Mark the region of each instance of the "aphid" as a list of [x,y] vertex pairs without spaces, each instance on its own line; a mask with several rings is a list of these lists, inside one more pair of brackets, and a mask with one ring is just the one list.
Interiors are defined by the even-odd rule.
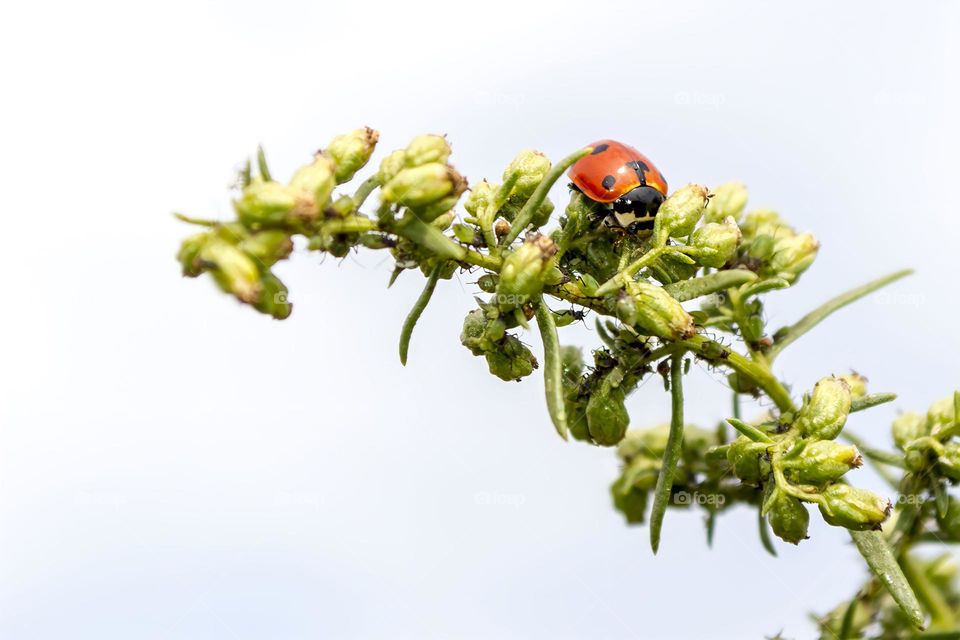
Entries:
[[666,179],[647,157],[632,147],[613,140],[601,140],[591,144],[593,152],[577,161],[571,168],[568,173],[574,187],[592,200],[610,206],[612,213],[618,224],[632,233],[642,230],[652,229],[655,216],[668,191]]

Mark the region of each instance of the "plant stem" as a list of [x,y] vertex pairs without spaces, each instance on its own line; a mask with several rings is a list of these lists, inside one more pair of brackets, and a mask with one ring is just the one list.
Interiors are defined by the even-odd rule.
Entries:
[[673,355],[670,369],[671,391],[671,420],[670,429],[654,494],[654,502],[651,513],[650,530],[650,538],[653,551],[655,555],[659,547],[663,520],[669,501],[675,473],[682,452],[683,440],[684,415],[683,411],[682,370],[683,354],[678,353]]
[[553,313],[541,297],[536,306],[536,317],[544,348],[544,377],[546,402],[550,416],[559,435],[566,441],[568,435],[568,429],[566,411],[563,397],[562,376],[562,361],[560,349],[560,345]]
[[358,187],[352,198],[354,205],[354,210],[358,210],[363,205],[367,198],[380,184],[379,176],[375,174],[362,182]]
[[405,366],[407,361],[409,345],[413,330],[416,324],[429,302],[433,294],[441,272],[444,265],[442,261],[438,261],[428,276],[427,282],[424,288],[404,322],[401,332],[399,346],[399,352],[401,364]]
[[802,318],[796,323],[788,328],[782,336],[767,352],[771,363],[781,351],[836,311],[884,286],[913,273],[912,269],[905,269],[888,275],[860,286],[844,293],[828,301]]

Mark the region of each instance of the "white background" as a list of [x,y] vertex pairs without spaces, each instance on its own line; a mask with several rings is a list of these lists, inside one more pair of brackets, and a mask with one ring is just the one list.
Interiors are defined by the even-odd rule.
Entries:
[[[754,512],[737,509],[721,518],[713,551],[706,549],[699,513],[668,512],[660,555],[650,555],[646,528],[628,528],[609,504],[607,487],[618,469],[612,452],[558,440],[546,417],[539,378],[504,384],[457,343],[460,323],[475,290],[468,277],[443,283],[415,334],[407,368],[396,361],[399,324],[423,283],[414,273],[385,290],[391,264],[379,254],[324,261],[304,254],[279,268],[296,306],[289,321],[273,322],[217,293],[208,280],[181,280],[173,254],[188,229],[170,217],[174,209],[201,216],[228,216],[231,170],[262,141],[279,176],[286,176],[335,134],[365,124],[382,130],[381,150],[402,146],[418,132],[448,133],[455,165],[473,180],[497,176],[517,150],[531,146],[557,158],[598,137],[632,142],[653,158],[674,186],[739,179],[751,186],[752,206],[771,206],[822,240],[821,256],[795,289],[769,297],[768,320],[776,328],[843,289],[899,267],[914,266],[918,275],[836,316],[788,350],[776,369],[800,391],[824,375],[854,368],[870,376],[873,390],[899,391],[900,401],[851,419],[850,428],[884,446],[897,409],[922,408],[960,385],[957,288],[958,8],[954,3],[764,3],[522,2],[446,3],[171,2],[20,3],[5,9],[0,28],[3,305],[0,362],[0,637],[8,640],[142,638],[757,638],[779,631],[800,639],[815,633],[807,617],[852,595],[865,571],[844,533],[812,518],[811,540],[769,558],[757,542]],[[721,376],[700,369],[688,382],[689,420],[709,427],[730,410]],[[637,426],[665,421],[670,402],[654,380],[629,399]],[[854,473],[855,483],[885,490],[867,470]],[[592,331],[573,330],[566,339],[595,344]]]

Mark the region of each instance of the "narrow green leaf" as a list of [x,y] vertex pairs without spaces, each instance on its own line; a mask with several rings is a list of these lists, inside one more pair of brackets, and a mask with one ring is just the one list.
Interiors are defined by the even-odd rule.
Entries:
[[853,399],[850,410],[851,413],[871,408],[875,406],[893,401],[898,397],[895,393],[875,393]]
[[856,612],[858,604],[858,600],[855,596],[851,601],[845,611],[842,621],[838,640],[850,640],[853,622]]
[[714,272],[708,275],[672,283],[664,286],[664,290],[677,300],[681,302],[687,301],[756,280],[758,275],[750,271],[737,269]]
[[741,296],[744,300],[748,297],[753,296],[770,291],[784,289],[790,287],[790,282],[782,278],[776,277],[758,281],[743,288],[741,292]]
[[260,177],[265,181],[273,181],[269,170],[264,150],[262,146],[258,146],[257,151],[257,161]]
[[717,517],[717,511],[714,509],[710,509],[706,521],[706,540],[708,548],[712,548],[715,532]]
[[888,591],[912,624],[921,631],[924,627],[924,615],[917,598],[882,534],[877,531],[850,531],[850,535],[867,564],[874,575]]
[[404,322],[402,328],[400,336],[399,349],[400,361],[405,367],[407,360],[409,345],[413,330],[420,317],[430,301],[437,284],[443,265],[442,261],[438,261],[428,277],[427,282],[424,288]]
[[536,319],[543,343],[544,349],[544,378],[547,408],[554,425],[559,435],[566,440],[568,436],[568,429],[566,412],[563,398],[562,377],[562,365],[561,350],[553,313],[542,299],[536,307]]
[[654,554],[658,552],[664,516],[670,499],[674,476],[682,452],[684,422],[682,380],[682,367],[683,353],[677,353],[672,356],[670,374],[672,407],[670,430],[663,456],[662,463],[654,492],[654,501],[650,518],[650,540]]
[[817,325],[837,310],[893,282],[913,273],[910,269],[896,272],[865,284],[839,295],[828,301],[802,318],[795,324],[787,328],[780,339],[768,350],[768,358],[771,362],[783,349]]
[[755,427],[736,418],[729,418],[725,421],[742,434],[755,442],[772,443],[773,441],[768,435]]
[[509,246],[529,224],[538,209],[546,197],[553,184],[562,176],[564,172],[578,160],[592,152],[592,147],[586,147],[566,157],[552,167],[514,219],[511,229],[501,241],[500,246]]
[[762,512],[762,510],[758,510],[758,529],[761,542],[765,550],[773,557],[777,557],[777,552],[770,537],[770,533],[767,521]]

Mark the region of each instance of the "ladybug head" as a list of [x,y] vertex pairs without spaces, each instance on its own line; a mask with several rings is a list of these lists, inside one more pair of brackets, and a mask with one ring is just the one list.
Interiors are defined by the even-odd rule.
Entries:
[[664,200],[664,195],[652,186],[641,185],[628,192],[613,202],[613,210],[618,213],[631,213],[638,218],[653,218]]

